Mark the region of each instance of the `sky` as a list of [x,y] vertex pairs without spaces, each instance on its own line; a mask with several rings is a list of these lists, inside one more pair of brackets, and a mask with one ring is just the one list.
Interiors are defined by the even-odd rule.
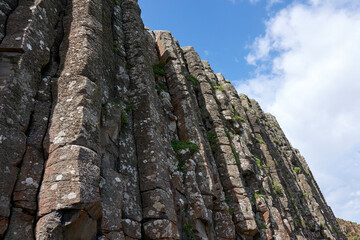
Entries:
[[239,93],[244,93],[258,101],[265,112],[270,112],[275,116],[292,145],[298,149],[305,158],[328,203],[337,217],[360,223],[360,64],[360,0],[181,0],[139,0],[144,24],[154,30],[170,30],[181,46],[193,46],[203,60],[208,60],[215,72],[221,72],[237,89]]

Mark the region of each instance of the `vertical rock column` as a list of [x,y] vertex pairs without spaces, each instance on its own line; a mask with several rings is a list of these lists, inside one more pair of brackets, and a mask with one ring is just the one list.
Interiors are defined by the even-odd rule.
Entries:
[[143,219],[142,224],[143,234],[142,238],[155,239],[165,238],[170,239],[179,239],[179,233],[176,225],[177,219],[171,191],[168,166],[166,152],[160,138],[160,132],[158,106],[158,100],[155,88],[155,84],[154,75],[149,57],[148,46],[147,39],[145,35],[144,26],[140,17],[140,10],[136,0],[124,0],[121,5],[122,9],[123,28],[125,35],[125,46],[127,58],[127,63],[132,67],[129,71],[130,81],[131,101],[133,106],[134,128],[134,134],[136,146],[136,151],[138,163],[140,189],[142,201]]
[[[0,45],[0,154],[1,158],[0,163],[0,238],[5,233],[10,216],[11,223],[6,235],[6,239],[10,239],[15,235],[21,237],[31,238],[33,231],[32,227],[36,209],[36,200],[38,188],[40,183],[43,160],[41,147],[43,135],[47,125],[47,120],[39,119],[39,114],[34,114],[34,108],[40,97],[39,91],[47,87],[45,83],[48,79],[42,81],[41,77],[42,71],[41,67],[49,61],[50,49],[53,44],[56,34],[54,30],[61,7],[60,1],[53,0],[49,1],[20,1],[16,9],[17,1],[2,1],[2,7],[7,4],[11,5],[14,11],[10,12],[6,20],[6,34]],[[39,164],[34,167],[41,173],[35,177],[30,173],[30,165],[32,161]],[[24,226],[25,232],[19,231],[17,223]],[[12,193],[16,182],[16,193]],[[39,138],[34,141],[35,134]]]
[[165,69],[168,87],[174,109],[174,113],[177,117],[178,137],[183,142],[190,142],[199,146],[199,151],[190,156],[188,152],[177,158],[187,158],[185,164],[184,169],[177,168],[184,173],[183,185],[184,184],[188,207],[187,206],[188,215],[182,227],[187,226],[192,226],[195,231],[195,235],[200,238],[217,239],[231,239],[235,236],[232,227],[232,223],[224,197],[221,185],[217,173],[209,144],[205,138],[205,131],[201,119],[194,89],[198,84],[197,80],[190,76],[185,66],[185,62],[182,55],[182,51],[176,41],[168,31],[155,31],[157,46],[160,56],[160,61],[167,62]]
[[51,117],[51,122],[47,137],[49,157],[45,166],[45,171],[39,195],[39,207],[38,214],[40,218],[36,227],[36,239],[92,239],[96,237],[97,222],[101,214],[100,207],[99,185],[100,177],[100,156],[99,129],[101,102],[100,91],[100,81],[103,75],[102,70],[102,51],[100,51],[102,44],[102,0],[74,0],[68,2],[64,22],[65,34],[63,42],[60,48],[61,70],[60,76],[53,86],[54,107]]
[[[224,125],[220,115],[218,106],[212,89],[215,84],[217,84],[217,79],[208,79],[203,64],[198,55],[192,47],[185,47],[183,50],[189,67],[190,73],[198,79],[200,83],[200,91],[201,93],[199,97],[200,106],[209,114],[209,122],[207,127],[209,131],[209,138],[212,142],[213,148],[216,154],[215,159],[218,163],[218,169],[222,185],[230,204],[232,210],[234,223],[236,226],[236,230],[239,235],[253,236],[258,232],[257,227],[252,210],[250,201],[245,190],[243,181],[239,172],[236,160],[233,154],[229,140],[226,134]],[[215,93],[218,97],[218,88]]]

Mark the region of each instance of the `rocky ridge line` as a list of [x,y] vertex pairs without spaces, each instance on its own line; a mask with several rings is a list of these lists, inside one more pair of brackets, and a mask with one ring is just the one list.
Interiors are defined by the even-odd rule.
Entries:
[[345,239],[331,209],[326,203],[303,157],[290,145],[274,116],[263,112],[256,101],[236,92],[235,88],[220,74],[215,74],[207,61],[202,61],[193,47],[181,47],[169,31],[150,31],[144,27],[136,0],[30,0],[5,0],[0,10],[5,13],[0,19],[0,95],[0,193],[0,239],[275,239]]

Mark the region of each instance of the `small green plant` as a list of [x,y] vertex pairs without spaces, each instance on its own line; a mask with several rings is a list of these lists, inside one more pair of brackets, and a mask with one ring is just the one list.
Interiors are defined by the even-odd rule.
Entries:
[[283,193],[281,188],[280,185],[275,182],[273,182],[273,187],[275,191],[279,196],[283,196]]
[[301,170],[300,167],[294,167],[294,171],[298,174],[300,171]]
[[225,132],[229,140],[233,140],[235,136],[231,134],[228,130],[228,129],[225,128]]
[[305,221],[301,219],[301,224],[304,228],[306,226]]
[[307,173],[305,174],[309,176],[310,174],[310,172],[309,171],[304,172]]
[[219,90],[223,92],[225,92],[225,88],[224,90],[223,86],[219,85],[215,86],[213,86],[214,91],[215,90]]
[[204,109],[200,108],[200,114],[203,118],[205,116],[206,112]]
[[234,116],[233,119],[232,117],[233,121],[238,121],[245,122],[245,119],[241,117],[240,116],[236,109],[234,104],[232,104],[233,112],[234,112]]
[[229,201],[229,199],[226,195],[225,197],[225,202],[228,203]]
[[265,195],[259,193],[255,193],[253,197],[254,201],[255,200],[259,198],[263,198],[266,199]]
[[273,139],[276,144],[279,144],[279,141],[275,136],[274,139]]
[[159,94],[164,91],[165,91],[165,87],[164,84],[160,83],[158,85],[157,83],[155,90],[156,88],[157,93]]
[[190,75],[186,77],[187,80],[191,82],[193,86],[197,86],[199,83],[197,78],[192,75]]
[[194,234],[194,228],[190,223],[186,223],[183,228],[187,238],[190,239],[194,239],[195,235]]
[[189,149],[191,155],[192,155],[199,150],[199,148],[196,144],[186,141],[188,142],[185,142],[177,140],[172,140],[171,143],[171,145],[176,154],[179,161],[178,164],[178,171],[185,173],[187,170],[185,165],[186,163],[186,161],[180,157],[180,150],[187,149]]
[[125,111],[127,112],[131,112],[133,108],[134,107],[130,104],[126,105]]
[[240,161],[239,156],[234,147],[231,145],[231,149],[236,162],[236,164],[240,165]]
[[180,150],[187,149],[189,149],[190,153],[193,154],[199,150],[199,147],[195,144],[188,141],[173,140],[171,141],[171,145],[176,154],[180,154]]
[[233,121],[238,121],[245,122],[245,119],[239,116],[234,116],[233,119]]
[[[134,67],[132,65],[128,64],[126,64],[126,69],[128,70],[130,70]],[[117,52],[117,49],[116,50]]]
[[309,195],[308,193],[303,193],[303,195],[301,196],[305,197]]
[[258,158],[254,156],[255,157],[253,157],[256,162],[256,165],[259,167],[257,168],[262,168],[262,164],[259,158]]
[[166,63],[165,62],[161,62],[157,64],[155,64],[152,66],[154,74],[157,75],[161,76],[165,76],[166,74],[164,68],[164,67]]
[[217,144],[215,133],[214,131],[208,131],[207,134],[207,138],[210,144],[211,149],[214,153],[216,149],[216,142]]
[[249,107],[252,108],[252,104],[249,98],[247,97],[249,96],[246,96]]
[[257,142],[261,144],[265,144],[265,143],[262,139],[258,138],[255,138]]
[[123,110],[121,113],[121,129],[124,129],[128,124],[128,120],[126,114],[125,110],[124,112]]
[[225,80],[226,83],[232,83],[228,80]]
[[234,208],[230,207],[229,208],[228,210],[230,215],[233,215],[234,213]]
[[337,228],[333,225],[332,226],[333,230],[335,231],[338,236],[339,234],[339,232]]

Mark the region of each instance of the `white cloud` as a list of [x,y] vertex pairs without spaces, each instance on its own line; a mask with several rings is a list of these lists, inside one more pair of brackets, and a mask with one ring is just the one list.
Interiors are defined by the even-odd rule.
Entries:
[[359,190],[360,174],[358,174],[360,159],[360,66],[360,0],[310,0],[305,3],[295,3],[280,11],[266,22],[266,34],[255,39],[251,52],[246,58],[249,64],[257,66],[255,77],[244,82],[239,82],[237,88],[239,92],[243,92],[258,100],[265,110],[274,113],[288,137],[294,146],[298,147],[307,160],[328,202],[338,217],[360,222],[360,207],[353,208],[356,204],[360,205],[360,196],[350,194]]

